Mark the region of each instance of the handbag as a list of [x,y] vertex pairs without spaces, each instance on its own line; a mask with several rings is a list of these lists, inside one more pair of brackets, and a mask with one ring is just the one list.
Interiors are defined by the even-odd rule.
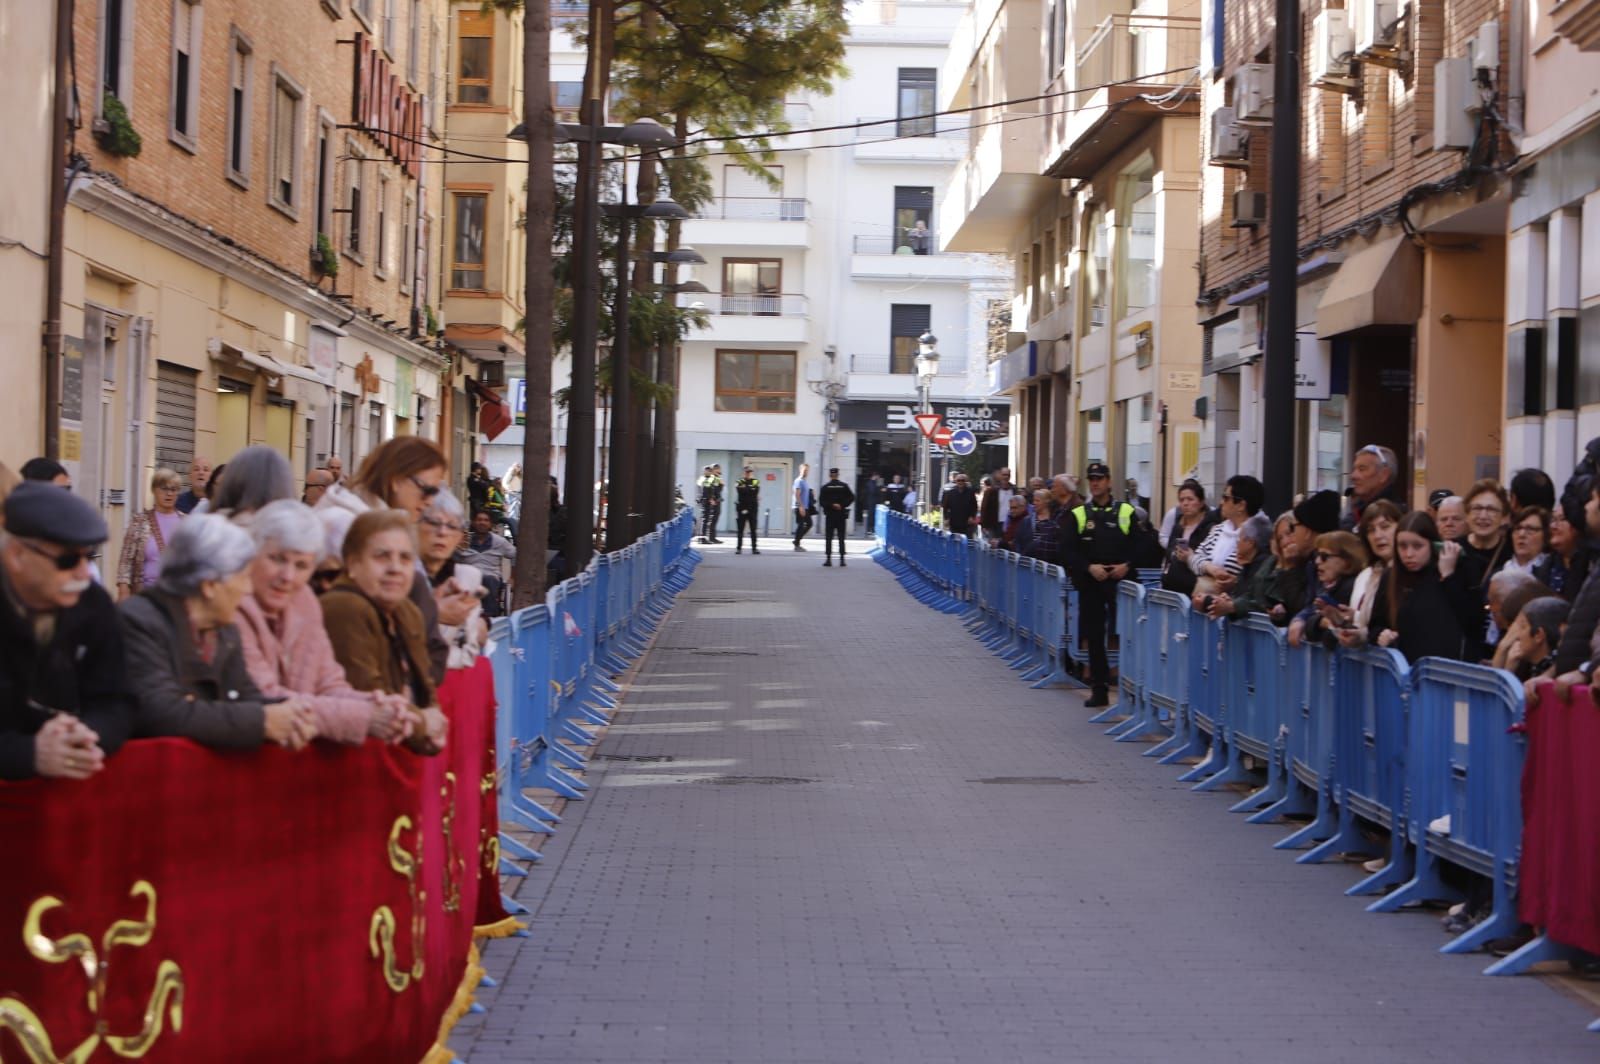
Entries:
[[819,511],[816,502],[815,492],[808,489],[808,498],[806,510],[807,517],[814,517],[818,515]]
[[1175,556],[1176,549],[1180,546],[1187,545],[1187,541],[1183,538],[1181,522],[1178,522],[1169,536],[1161,582],[1161,588],[1188,596],[1195,592],[1198,581],[1197,576],[1186,562],[1178,560]]

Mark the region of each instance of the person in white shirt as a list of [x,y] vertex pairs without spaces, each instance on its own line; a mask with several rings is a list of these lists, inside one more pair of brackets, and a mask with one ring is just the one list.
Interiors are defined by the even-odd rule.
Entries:
[[808,482],[809,464],[801,463],[798,475],[793,482],[792,499],[792,510],[796,527],[793,542],[795,551],[805,551],[802,541],[812,528],[813,524],[811,512],[811,490]]
[[1264,498],[1264,489],[1260,481],[1249,475],[1236,475],[1227,481],[1219,506],[1222,518],[1202,543],[1189,557],[1189,565],[1199,578],[1194,594],[1198,598],[1233,589],[1240,567],[1234,556],[1240,529],[1249,518],[1260,511]]

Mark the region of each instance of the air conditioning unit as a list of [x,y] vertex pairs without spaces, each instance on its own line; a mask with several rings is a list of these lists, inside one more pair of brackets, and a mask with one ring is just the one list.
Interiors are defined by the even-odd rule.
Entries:
[[1248,165],[1248,132],[1237,124],[1234,107],[1219,107],[1211,114],[1211,134],[1209,144],[1208,162],[1213,165],[1239,167]]
[[1357,56],[1387,65],[1385,61],[1395,56],[1399,42],[1401,21],[1407,7],[1407,0],[1352,0],[1348,9],[1351,16],[1349,20],[1354,40],[1354,51]]
[[1267,201],[1266,192],[1244,189],[1233,192],[1233,215],[1232,228],[1257,228],[1266,220]]
[[1311,80],[1313,86],[1352,93],[1358,85],[1352,75],[1352,57],[1354,49],[1354,39],[1349,24],[1347,11],[1340,9],[1326,9],[1315,16],[1312,27],[1312,37],[1309,61]]
[[1234,98],[1235,119],[1240,125],[1249,126],[1253,125],[1264,126],[1271,124],[1274,88],[1273,83],[1273,66],[1269,64],[1244,64],[1239,67],[1235,75]]
[[1450,57],[1436,61],[1434,77],[1433,144],[1434,150],[1455,150],[1471,148],[1477,125],[1477,112],[1481,111],[1482,101],[1474,79],[1474,60],[1464,57]]

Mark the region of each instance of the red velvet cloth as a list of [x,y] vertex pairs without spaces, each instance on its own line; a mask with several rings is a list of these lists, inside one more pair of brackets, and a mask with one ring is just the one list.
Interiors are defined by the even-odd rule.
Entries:
[[1555,697],[1552,684],[1544,684],[1526,713],[1527,751],[1522,782],[1523,835],[1518,877],[1519,912],[1523,921],[1541,928],[1556,941],[1600,955],[1600,772],[1595,769],[1600,756],[1600,713],[1587,686],[1572,689],[1569,703]]
[[[147,1061],[418,1061],[429,1051],[461,983],[482,892],[499,899],[498,877],[481,852],[493,806],[483,800],[485,765],[493,765],[493,682],[488,662],[451,674],[439,694],[452,726],[445,753],[430,759],[372,741],[358,748],[319,744],[295,754],[274,746],[246,755],[217,752],[177,739],[131,741],[94,780],[0,784],[0,849],[7,861],[0,883],[0,1059],[27,1059],[4,1015],[19,1004],[34,1014],[56,1057],[64,1057],[96,1032],[89,979],[81,962],[48,963],[24,948],[24,920],[41,897],[60,899],[37,917],[40,936],[57,941],[81,932],[106,968],[98,1018],[113,1037],[141,1032],[164,961],[181,972],[181,1006],[169,995]],[[368,946],[376,912],[385,905],[394,916],[394,967],[408,974],[419,956],[422,974],[397,992]],[[148,901],[130,894],[141,881],[154,888],[154,925],[146,943],[102,944],[114,921],[144,921]],[[390,864],[391,830],[404,852],[422,857],[414,882]],[[90,1059],[115,1059],[103,1043]],[[423,921],[420,942],[412,928],[415,915]]]

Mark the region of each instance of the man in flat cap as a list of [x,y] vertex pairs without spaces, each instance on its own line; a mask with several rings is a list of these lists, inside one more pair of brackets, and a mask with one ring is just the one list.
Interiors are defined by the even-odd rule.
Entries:
[[0,779],[43,777],[85,779],[98,772],[129,735],[131,707],[124,679],[123,646],[114,606],[108,594],[90,578],[90,561],[108,534],[102,517],[84,500],[49,483],[34,481],[21,484],[4,499],[4,531],[0,535]]
[[835,535],[838,540],[839,566],[845,566],[845,541],[851,509],[855,497],[852,489],[839,479],[839,468],[830,468],[828,481],[823,485],[818,494],[818,501],[824,517],[825,527],[825,557],[824,566],[831,566],[831,557]]

